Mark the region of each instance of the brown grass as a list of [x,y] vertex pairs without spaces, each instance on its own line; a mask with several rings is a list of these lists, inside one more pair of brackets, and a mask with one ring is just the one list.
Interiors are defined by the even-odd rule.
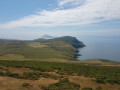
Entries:
[[[42,86],[48,86],[50,84],[55,83],[59,80],[49,79],[51,78],[47,79],[49,78],[44,78],[42,77],[38,80],[31,80],[17,79],[9,77],[1,77],[0,75],[0,90],[42,90],[41,87]],[[23,87],[22,84],[24,83],[28,83],[31,85],[27,87]]]
[[109,84],[104,84],[96,83],[94,80],[96,79],[82,76],[68,76],[68,77],[70,80],[71,81],[76,83],[80,85],[81,87],[82,88],[88,86],[86,87],[90,87],[94,89],[95,90],[96,90],[96,87],[100,87],[99,86],[103,88],[102,90],[118,90],[119,87],[120,89],[120,85],[116,84],[113,85]]
[[[8,77],[5,76],[5,77],[0,76],[0,90],[42,90],[41,88],[42,86],[46,87],[50,84],[58,82],[58,80],[53,80],[55,79],[41,77],[37,80],[29,80],[19,79]],[[120,85],[116,84],[113,85],[109,84],[103,84],[97,83],[93,80],[96,80],[93,78],[81,76],[78,76],[74,74],[75,75],[63,75],[63,77],[69,78],[70,81],[76,83],[80,85],[81,87],[82,88],[87,86],[93,88],[95,90],[96,90],[96,87],[100,87],[99,86],[103,88],[102,90],[118,90],[119,87],[120,89]],[[9,69],[10,72],[17,73],[30,72],[34,72],[34,70],[27,68],[18,68],[10,67],[0,66],[1,67],[3,67],[5,69]],[[43,72],[45,73],[58,76],[62,76],[56,73],[57,71],[55,72]],[[24,83],[28,83],[31,85],[27,87],[23,87],[22,84]]]

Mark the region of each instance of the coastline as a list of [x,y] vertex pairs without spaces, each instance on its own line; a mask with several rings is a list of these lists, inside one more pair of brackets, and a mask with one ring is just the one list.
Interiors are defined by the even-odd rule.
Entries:
[[78,49],[85,47],[86,46],[83,42],[79,41],[78,45],[79,43],[79,46],[74,48],[76,49],[75,52],[74,57],[77,61],[78,59],[79,58],[77,57],[82,56],[79,52],[81,51]]

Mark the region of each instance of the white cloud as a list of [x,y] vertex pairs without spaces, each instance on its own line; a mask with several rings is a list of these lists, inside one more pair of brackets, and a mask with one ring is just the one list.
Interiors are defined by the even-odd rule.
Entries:
[[61,6],[68,4],[75,5],[77,5],[86,1],[87,0],[60,0],[59,2],[58,0],[58,5]]
[[65,4],[68,3],[75,1],[73,0],[61,0],[63,1],[59,1],[59,4],[60,6]]
[[95,23],[106,20],[116,19],[120,19],[120,0],[90,0],[86,0],[82,5],[80,2],[84,1],[82,0],[61,0],[59,3],[58,8],[60,7],[59,5],[64,5],[68,3],[74,4],[75,3],[79,3],[76,7],[67,9],[60,9],[49,11],[45,10],[40,12],[36,12],[38,13],[34,15],[27,16],[18,20],[12,21],[4,24],[0,24],[0,28],[6,29],[10,28],[21,27],[32,27],[49,26],[54,26],[75,25],[83,25],[88,24]]

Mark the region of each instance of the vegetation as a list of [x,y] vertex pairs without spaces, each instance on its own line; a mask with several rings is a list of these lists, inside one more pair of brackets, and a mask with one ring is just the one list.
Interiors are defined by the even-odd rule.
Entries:
[[11,40],[0,40],[0,60],[15,60],[17,59],[22,60],[26,59],[33,60],[37,59],[37,60],[41,59],[45,59],[56,58],[60,59],[75,60],[76,56],[77,56],[76,51],[77,53],[77,48],[85,46],[84,45],[84,44],[76,39],[75,37],[65,36],[66,37],[62,37],[53,39],[38,39],[30,41]]
[[65,79],[60,79],[58,83],[51,84],[48,86],[48,90],[79,90],[80,89],[80,85],[76,84],[77,83],[70,82],[68,78],[63,78]]
[[23,87],[27,87],[31,85],[28,83],[23,83],[22,85]]
[[96,87],[96,90],[102,90],[102,87],[98,86],[100,87]]
[[[36,70],[38,70],[42,72],[56,71],[57,69],[57,73],[62,75],[67,74],[69,75],[75,73],[78,75],[83,75],[87,77],[92,77],[96,79],[94,80],[98,83],[109,83],[113,84],[115,83],[120,84],[120,67],[114,67],[100,66],[84,65],[77,63],[66,63],[54,62],[50,62],[34,61],[7,61],[1,60],[0,63],[0,65],[4,65],[5,66],[10,67],[10,66],[18,68],[22,67],[29,68]],[[27,77],[28,79],[30,74],[31,75],[31,73],[26,73],[22,75],[28,76]],[[34,74],[37,78],[40,74],[40,72],[38,76],[38,73],[32,73],[34,78]],[[43,75],[41,76],[47,76],[45,75],[41,74]],[[29,77],[33,78],[31,76]],[[2,73],[1,74],[2,76]]]
[[87,64],[85,63],[89,64],[93,64],[96,65],[94,64],[99,65],[108,65],[106,64],[111,65],[120,65],[120,62],[112,61],[104,59],[90,59],[86,60],[82,60],[81,63],[83,63]]
[[[88,60],[79,62],[77,61],[73,61],[77,56],[77,48],[80,48],[85,46],[82,42],[78,41],[75,37],[64,36],[66,37],[62,37],[53,39],[38,39],[30,41],[9,40],[0,40],[0,76],[8,76],[14,78],[21,79],[32,80],[36,81],[37,80],[41,77],[47,78],[51,78],[55,80],[55,83],[53,84],[48,85],[48,87],[44,86],[40,86],[42,89],[47,90],[78,90],[80,89],[80,85],[77,84],[69,81],[69,79],[64,77],[71,75],[72,76],[77,75],[77,77],[80,76],[88,77],[93,78],[92,82],[100,83],[105,84],[105,83],[116,84],[120,85],[120,67],[104,66],[97,66],[99,65],[108,63],[111,64],[113,63],[117,65],[117,63],[115,62],[110,61],[106,60]],[[9,67],[20,68],[30,68],[31,72],[17,73],[15,73],[10,71],[9,72]],[[28,87],[32,84],[22,82],[22,87]],[[83,87],[82,90],[93,90],[92,88],[88,87]],[[98,90],[102,90],[104,88],[96,86],[94,89]],[[50,73],[52,72],[57,73],[57,75],[51,74]],[[55,61],[61,61],[63,60],[65,62],[52,62]],[[5,65],[8,69],[4,69],[4,67]],[[56,82],[59,78],[59,82],[56,83]],[[50,62],[47,61],[52,61]]]
[[22,73],[24,74],[13,73],[9,71],[5,72],[1,72],[0,70],[0,76],[7,76],[20,79],[26,79],[33,80],[37,80],[41,77],[50,78],[55,79],[59,79],[61,77],[58,76],[47,74],[46,73],[34,72]]
[[93,90],[93,89],[89,87],[86,87],[82,88],[82,90]]

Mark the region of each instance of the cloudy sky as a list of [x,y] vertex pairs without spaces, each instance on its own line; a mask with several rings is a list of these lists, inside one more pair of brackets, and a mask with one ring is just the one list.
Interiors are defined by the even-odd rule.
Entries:
[[30,39],[39,38],[41,35],[46,34],[57,36],[69,35],[85,37],[112,37],[112,38],[116,37],[120,37],[120,0],[0,0],[0,38],[19,39]]

